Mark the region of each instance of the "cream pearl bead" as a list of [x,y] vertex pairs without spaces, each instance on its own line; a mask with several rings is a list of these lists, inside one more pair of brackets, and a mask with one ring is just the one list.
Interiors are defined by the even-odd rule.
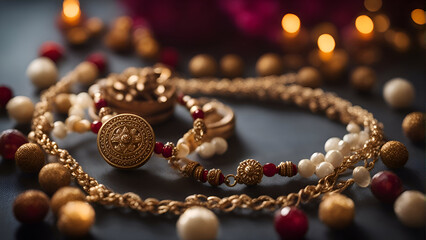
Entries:
[[342,155],[345,156],[349,155],[350,151],[351,153],[351,148],[350,144],[345,141],[341,140],[341,142],[340,140],[337,146],[337,150],[339,150]]
[[177,146],[180,144],[185,143],[183,144],[187,144],[185,140],[186,139],[180,138],[177,142]]
[[69,116],[65,121],[66,128],[67,128],[69,132],[73,131],[74,127],[74,125],[76,122],[81,120],[81,117],[73,115]]
[[353,122],[351,122],[347,125],[346,130],[350,133],[359,133],[360,131],[361,130],[359,125]]
[[80,63],[76,68],[75,70],[78,76],[78,81],[86,85],[90,85],[95,81],[99,74],[98,70],[96,65],[90,62],[85,61],[85,62]]
[[176,225],[179,238],[183,240],[207,240],[216,239],[219,227],[219,223],[218,219],[215,214],[211,211],[205,208],[199,207],[191,207],[184,212],[179,218]]
[[358,145],[361,147],[363,147],[365,143],[369,138],[369,134],[367,132],[363,131],[362,131],[357,135],[359,136],[359,140]]
[[332,150],[338,150],[338,144],[341,139],[336,137],[331,137],[333,138],[328,139],[325,144],[324,147],[325,152],[331,151]]
[[322,178],[332,173],[333,173],[334,169],[333,165],[331,163],[327,162],[321,162],[316,168],[315,172],[318,178]]
[[84,109],[80,108],[82,107],[78,105],[75,105],[73,106],[69,109],[68,114],[70,116],[77,116],[81,118],[84,118],[85,114]]
[[347,142],[350,146],[352,148],[357,147],[359,143],[359,134],[357,133],[351,133],[344,135],[343,140],[343,141]]
[[215,153],[215,148],[213,144],[208,142],[206,142],[197,147],[196,151],[199,155],[200,157],[205,158],[211,158]]
[[85,119],[82,119],[82,120],[75,122],[73,126],[73,130],[78,133],[84,133],[88,131],[90,131],[91,127],[91,122]]
[[316,152],[311,155],[310,160],[314,165],[318,165],[322,162],[324,162],[325,158],[324,154],[323,154],[319,152]]
[[214,146],[215,148],[215,153],[221,155],[225,153],[227,151],[228,147],[227,141],[223,138],[219,137],[216,137],[212,139],[211,142]]
[[424,194],[418,191],[410,190],[411,191],[406,191],[401,194],[396,200],[394,204],[394,209],[395,213],[400,221],[405,225],[409,227],[424,227],[425,223],[425,198]]
[[113,115],[104,115],[106,116],[102,117],[101,121],[103,124],[113,117]]
[[66,137],[67,135],[67,130],[66,126],[63,122],[59,121],[55,121],[53,125],[54,125],[52,132],[52,135],[57,138],[62,139]]
[[53,123],[54,118],[52,113],[50,112],[46,112],[42,115],[48,120],[49,123]]
[[413,86],[410,82],[405,79],[401,78],[394,78],[389,81],[384,85],[383,92],[383,96],[385,100],[391,107],[396,108],[405,108],[411,106],[415,97],[415,91]]
[[313,175],[315,171],[315,164],[311,161],[308,159],[302,159],[298,164],[298,173],[303,177],[307,178]]
[[94,105],[93,100],[88,93],[84,92],[78,94],[75,100],[75,104],[79,106],[84,109],[88,108]]
[[362,166],[357,166],[353,171],[353,178],[355,182],[359,186],[364,188],[369,186],[371,181],[371,178],[370,173],[366,168]]
[[325,156],[325,161],[331,164],[334,168],[339,167],[342,163],[344,159],[344,157],[340,151],[336,150],[330,150]]
[[9,116],[17,122],[20,123],[28,123],[31,121],[34,111],[34,105],[30,98],[23,96],[18,96],[13,98],[7,103],[6,108]]
[[178,158],[182,158],[186,157],[189,153],[190,152],[189,147],[188,145],[184,143],[179,143],[181,144],[177,144],[177,148],[178,152],[177,156]]
[[37,88],[43,89],[48,87],[52,85],[56,82],[58,75],[57,67],[56,66],[54,62],[50,59],[45,57],[41,57],[41,58],[34,59],[29,65],[27,69],[26,73],[28,77]]

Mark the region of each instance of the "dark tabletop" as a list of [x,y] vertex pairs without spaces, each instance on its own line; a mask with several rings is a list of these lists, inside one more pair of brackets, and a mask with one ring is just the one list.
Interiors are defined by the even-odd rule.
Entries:
[[[236,134],[229,141],[229,150],[225,155],[208,160],[200,160],[206,168],[220,168],[226,173],[233,173],[241,160],[253,157],[262,163],[271,162],[276,163],[289,160],[297,163],[300,159],[307,158],[314,152],[323,150],[324,142],[331,137],[344,137],[345,127],[320,115],[314,115],[305,110],[277,103],[262,103],[230,99],[220,99],[232,107],[237,115]],[[401,178],[405,189],[425,191],[425,153],[423,144],[415,145],[402,135],[401,124],[404,116],[411,111],[425,111],[425,71],[424,51],[412,51],[407,54],[388,53],[377,66],[378,84],[371,95],[359,95],[346,84],[338,86],[326,86],[325,88],[371,111],[379,121],[384,122],[386,138],[403,142],[409,150],[410,158],[405,168],[395,171]],[[316,183],[314,178],[304,179],[299,176],[292,178],[264,178],[261,184],[255,187],[238,186],[232,189],[225,187],[214,188],[182,177],[168,167],[165,161],[155,157],[140,169],[126,172],[114,169],[103,161],[97,150],[95,134],[88,133],[81,135],[73,134],[57,143],[67,149],[81,164],[86,171],[100,182],[121,193],[132,191],[145,198],[150,197],[161,199],[183,200],[186,196],[197,193],[220,196],[244,193],[254,197],[264,194],[274,197],[296,191],[307,184]],[[25,95],[38,102],[38,93],[27,78],[25,72],[27,66],[37,55],[37,50],[41,43],[49,40],[64,42],[53,21],[61,8],[61,1],[0,1],[0,83],[10,86],[16,95]],[[318,200],[301,207],[309,217],[309,229],[306,239],[425,239],[424,229],[411,229],[404,226],[398,221],[391,206],[383,204],[374,198],[369,188],[362,189],[356,186],[352,186],[344,192],[354,200],[356,208],[355,220],[351,226],[340,231],[331,230],[318,220]],[[95,204],[96,222],[90,232],[89,239],[177,239],[175,226],[177,217],[142,214],[123,209],[106,208]],[[44,223],[36,226],[23,226],[12,215],[12,202],[19,193],[32,188],[39,189],[36,176],[23,174],[17,169],[12,161],[0,160],[0,239],[60,239],[64,237],[56,230],[54,217],[50,212]],[[219,239],[279,239],[274,230],[272,213],[237,211],[229,214],[218,213],[220,224]],[[134,54],[118,55],[106,49],[99,42],[80,49],[67,49],[66,57],[58,65],[61,76],[71,70],[92,51],[101,50],[108,55],[111,72],[120,72],[129,66],[143,66],[148,65]],[[412,109],[401,111],[392,110],[384,102],[381,92],[385,81],[395,77],[402,77],[411,81],[416,87],[416,99]],[[176,142],[191,125],[190,118],[184,109],[178,107],[172,119],[154,128],[157,138],[162,141],[170,140]],[[98,16],[109,22],[114,18],[123,14],[123,10],[115,1],[82,1],[83,11],[90,16]],[[183,53],[182,67],[195,52],[216,53],[216,46],[200,48],[191,48]],[[2,113],[0,120],[0,131],[16,127],[14,122],[9,120],[6,113]],[[253,66],[258,53],[265,49],[254,49],[247,59],[249,66]],[[382,163],[378,162],[371,174],[387,169]],[[28,127],[18,126],[23,131],[28,132]],[[246,74],[255,75],[252,67]]]

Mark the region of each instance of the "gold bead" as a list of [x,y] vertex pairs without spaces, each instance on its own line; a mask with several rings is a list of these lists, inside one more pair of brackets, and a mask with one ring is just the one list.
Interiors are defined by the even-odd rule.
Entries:
[[373,69],[372,69],[368,67],[358,67],[352,72],[350,80],[352,87],[359,91],[364,92],[370,91],[374,86],[376,82],[376,75]]
[[33,143],[27,143],[19,147],[15,154],[15,158],[16,164],[23,172],[34,173],[38,173],[45,163],[45,155],[43,151],[37,144]]
[[234,54],[226,54],[220,61],[220,65],[221,73],[226,77],[232,78],[239,77],[243,75],[244,67],[243,59],[239,56]]
[[185,177],[189,177],[193,176],[193,174],[195,170],[200,164],[197,162],[191,161],[190,160],[184,168],[182,172],[182,173]]
[[63,206],[60,210],[57,225],[59,231],[67,235],[72,236],[81,236],[86,235],[89,231],[94,222],[95,218],[95,212],[93,208],[89,203],[81,201],[70,201]]
[[404,119],[402,124],[402,128],[405,135],[411,140],[415,142],[418,141],[424,141],[425,139],[425,120],[426,122],[425,115],[421,112],[415,112],[408,114]]
[[193,172],[193,178],[199,181],[201,181],[203,176],[204,171],[204,167],[200,165],[198,165]]
[[209,171],[207,177],[208,182],[213,186],[218,186],[220,183],[220,177],[221,173],[222,173],[220,169],[212,169],[210,170]]
[[217,65],[216,61],[212,56],[205,54],[200,54],[195,56],[190,60],[189,65],[189,70],[192,75],[196,77],[211,77],[215,75],[217,71]]
[[19,221],[23,223],[29,223],[29,224],[41,222],[47,214],[49,209],[49,200],[48,196],[44,193],[38,190],[28,190],[18,195],[14,201],[13,206],[13,211],[15,218]]
[[55,215],[58,215],[60,208],[70,201],[84,201],[85,199],[85,194],[78,188],[76,187],[66,186],[59,189],[55,193],[52,197],[51,200],[51,206],[52,210]]
[[315,68],[311,67],[304,67],[299,70],[297,74],[297,78],[296,82],[300,85],[305,87],[316,88],[320,87],[322,84],[322,80],[320,72]]
[[343,228],[349,225],[353,221],[355,213],[355,209],[354,202],[349,198],[341,194],[334,193],[336,194],[329,194],[324,196],[319,206],[319,218],[323,223],[332,228]]
[[380,156],[384,164],[389,168],[393,169],[400,168],[404,166],[408,160],[409,154],[407,149],[404,144],[398,141],[389,141],[382,146],[380,152]]
[[46,165],[40,170],[38,178],[39,182],[43,190],[48,193],[53,193],[60,188],[64,186],[68,186],[70,184],[71,180],[71,175],[68,169],[65,168],[62,164],[58,163],[50,163]]
[[70,95],[65,93],[60,93],[62,94],[58,94],[55,99],[55,104],[56,110],[63,114],[67,114],[71,106]]
[[249,185],[255,185],[261,182],[261,180],[263,176],[263,168],[259,162],[253,159],[248,159],[243,161],[239,164],[239,165],[237,169],[237,174],[236,179],[238,183]]
[[157,58],[159,54],[160,50],[160,46],[158,42],[153,38],[149,37],[145,37],[145,38],[140,39],[137,44],[136,49],[137,52],[142,58],[153,59]]
[[257,73],[261,76],[278,75],[282,74],[283,70],[283,60],[282,60],[280,55],[273,53],[266,53],[259,58],[256,64],[256,69]]

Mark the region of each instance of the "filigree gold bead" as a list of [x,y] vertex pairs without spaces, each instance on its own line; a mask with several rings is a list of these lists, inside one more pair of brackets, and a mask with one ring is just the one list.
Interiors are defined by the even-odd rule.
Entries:
[[223,179],[223,175],[220,169],[212,169],[210,170],[209,171],[207,177],[208,182],[213,186],[217,186],[224,182],[223,181],[225,180]]
[[203,176],[204,168],[203,166],[199,165],[197,166],[196,167],[192,173],[192,177],[197,180],[201,181]]
[[242,184],[251,185],[255,185],[261,182],[261,180],[263,176],[263,168],[261,164],[257,161],[253,159],[248,159],[243,161],[239,164],[239,165],[237,169],[237,182]]
[[388,167],[394,169],[403,167],[408,160],[409,154],[407,149],[404,144],[398,141],[390,141],[383,145],[380,151],[380,156],[384,164]]
[[193,176],[193,173],[195,169],[199,166],[199,162],[189,161],[184,168],[182,172],[182,173],[185,177],[189,177]]
[[291,177],[297,174],[297,167],[290,161],[285,161],[287,162],[282,162],[277,166],[278,172],[279,175],[284,176]]

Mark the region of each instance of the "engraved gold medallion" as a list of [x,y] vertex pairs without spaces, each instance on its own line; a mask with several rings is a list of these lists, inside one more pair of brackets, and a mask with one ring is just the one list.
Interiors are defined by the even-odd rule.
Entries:
[[103,124],[98,134],[97,140],[98,150],[106,162],[111,165],[118,168],[125,169],[136,168],[141,166],[146,163],[153,153],[155,142],[155,137],[153,129],[145,119],[137,115],[131,114],[120,114],[113,117]]

